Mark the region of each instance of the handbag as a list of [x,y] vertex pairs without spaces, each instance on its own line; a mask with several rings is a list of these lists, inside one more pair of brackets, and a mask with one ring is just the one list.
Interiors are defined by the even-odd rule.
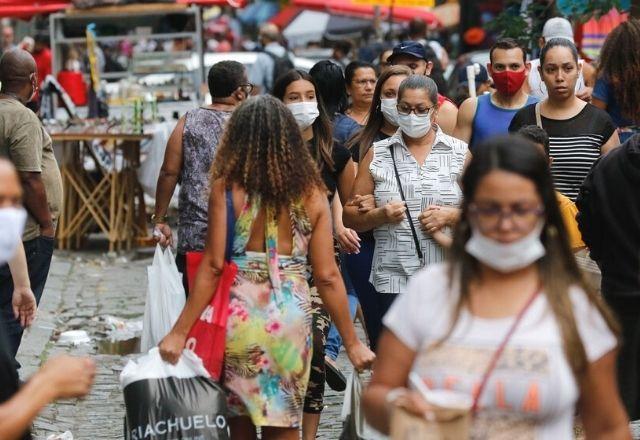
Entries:
[[[226,190],[227,224],[227,234],[224,266],[216,290],[211,299],[210,304],[206,306],[200,317],[193,325],[187,337],[186,348],[192,350],[202,361],[205,368],[213,379],[220,381],[224,359],[230,290],[239,268],[231,259],[234,238],[235,220],[231,190]],[[187,253],[187,274],[190,288],[194,285],[195,275],[197,268],[202,260],[202,252]]]
[[412,218],[409,207],[408,207],[399,175],[396,163],[394,145],[392,144],[390,148],[390,153],[392,160],[393,164],[394,172],[398,186],[401,199],[405,204],[407,219],[409,223],[418,258],[423,262],[423,254],[418,237]]

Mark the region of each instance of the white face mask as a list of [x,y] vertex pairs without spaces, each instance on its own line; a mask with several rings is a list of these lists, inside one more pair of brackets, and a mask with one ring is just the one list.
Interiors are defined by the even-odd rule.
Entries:
[[427,115],[423,116],[419,116],[412,112],[408,115],[398,115],[399,126],[404,134],[412,138],[421,138],[425,136],[431,128],[431,112]]
[[24,229],[27,214],[24,208],[18,208],[11,207],[7,208],[0,208],[0,264],[4,264],[14,256],[16,249],[22,238],[22,234]]
[[476,228],[472,226],[472,232],[471,237],[466,244],[465,249],[467,253],[474,257],[482,263],[502,273],[507,273],[522,269],[532,264],[545,255],[546,251],[540,239],[540,235],[544,226],[544,221],[541,220],[531,233],[520,239],[510,243],[501,243],[485,236]]
[[301,130],[304,130],[312,125],[319,115],[319,112],[317,102],[311,101],[305,101],[307,102],[291,103],[286,105],[292,113],[297,123]]
[[381,99],[381,111],[386,121],[395,127],[399,126],[399,121],[398,123],[399,115],[397,109],[397,99],[393,98],[391,99]]

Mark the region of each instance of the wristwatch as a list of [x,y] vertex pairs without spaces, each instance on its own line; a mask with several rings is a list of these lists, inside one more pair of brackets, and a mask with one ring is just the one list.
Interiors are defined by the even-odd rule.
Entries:
[[154,224],[163,223],[167,223],[167,221],[168,217],[165,215],[161,216],[157,216],[154,212],[151,217],[151,222]]

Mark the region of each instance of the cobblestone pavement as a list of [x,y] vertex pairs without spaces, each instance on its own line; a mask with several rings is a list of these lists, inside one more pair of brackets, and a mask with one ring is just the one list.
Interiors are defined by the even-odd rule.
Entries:
[[[97,366],[97,375],[91,394],[84,399],[63,401],[52,404],[43,411],[34,424],[35,439],[46,439],[49,435],[70,430],[77,440],[118,439],[123,437],[124,404],[118,381],[119,374],[129,358],[136,355],[105,354],[110,350],[99,342],[105,338],[104,317],[109,316],[127,320],[142,320],[147,283],[146,268],[151,262],[153,251],[149,249],[140,251],[127,257],[109,257],[99,253],[84,252],[80,253],[56,252],[54,258],[36,322],[25,334],[18,357],[22,365],[21,376],[25,379],[35,372],[46,359],[57,354],[88,355],[95,359]],[[318,439],[335,440],[339,438],[341,426],[340,417],[343,394],[332,392],[327,386],[326,408],[323,414]],[[72,329],[86,330],[93,339],[91,344],[72,347],[56,344],[58,333]],[[346,369],[346,357],[342,352],[338,363]]]

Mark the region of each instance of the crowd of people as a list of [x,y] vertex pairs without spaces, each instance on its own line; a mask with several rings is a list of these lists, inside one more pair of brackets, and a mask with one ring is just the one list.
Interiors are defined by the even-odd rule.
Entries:
[[[531,60],[527,49],[511,38],[500,39],[491,47],[489,64],[477,76],[478,95],[456,105],[441,87],[433,66],[442,62],[434,47],[419,38],[401,42],[382,56],[379,66],[356,60],[344,65],[333,60],[319,61],[308,73],[287,66],[277,27],[265,25],[259,34],[266,50],[249,70],[233,60],[216,63],[207,74],[212,104],[191,110],[179,120],[168,142],[152,215],[153,235],[162,246],[173,245],[177,231],[177,264],[183,273],[187,302],[177,322],[158,347],[164,360],[175,364],[185,346],[188,332],[212,298],[229,257],[239,268],[231,290],[223,378],[230,413],[232,438],[305,439],[316,439],[326,383],[340,392],[347,384],[335,361],[342,345],[355,370],[374,369],[371,382],[362,394],[368,423],[387,434],[397,408],[434,421],[434,406],[407,384],[415,372],[430,389],[454,390],[473,398],[472,438],[573,438],[576,413],[588,438],[630,439],[628,421],[640,419],[640,382],[638,378],[640,290],[640,202],[634,190],[640,171],[640,21],[631,18],[610,32],[597,65],[589,67],[578,55],[569,21],[554,17],[544,26],[539,59]],[[29,54],[16,48],[0,58],[0,153],[12,162],[0,162],[12,180],[19,173],[28,220],[23,242],[0,239],[0,291],[3,309],[3,335],[10,335],[5,360],[13,385],[0,412],[18,399],[14,360],[23,327],[32,320],[46,276],[59,204],[57,165],[50,151],[50,140],[26,105],[37,88],[37,68]],[[11,225],[24,222],[19,199],[0,196],[0,211]],[[588,283],[576,260],[594,259],[602,273],[601,291]],[[203,253],[194,283],[186,278],[186,267],[193,252]],[[169,203],[177,183],[181,182],[177,223],[169,215]],[[361,310],[367,342],[358,339],[353,321]],[[90,374],[81,390],[62,390],[48,398],[87,391]],[[230,235],[227,231],[229,218],[236,219]]]

